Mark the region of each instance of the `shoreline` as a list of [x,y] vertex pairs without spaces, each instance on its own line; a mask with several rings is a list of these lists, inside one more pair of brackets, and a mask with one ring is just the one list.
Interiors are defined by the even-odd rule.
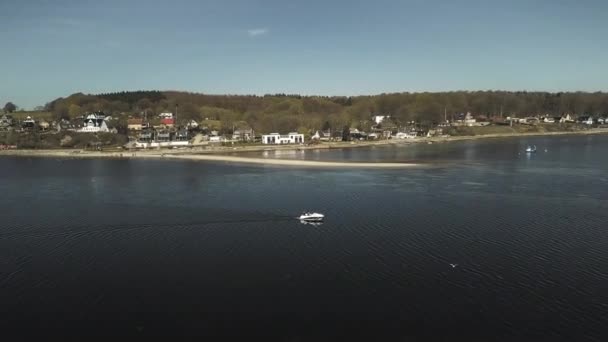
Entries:
[[608,129],[600,128],[573,132],[545,132],[494,134],[467,136],[438,137],[397,140],[396,139],[376,141],[321,143],[316,145],[306,146],[299,145],[269,146],[216,147],[212,149],[205,149],[194,147],[187,150],[144,150],[130,151],[126,150],[120,151],[86,151],[69,149],[29,150],[0,150],[0,156],[35,157],[68,158],[85,158],[140,159],[185,160],[200,161],[223,162],[238,164],[249,164],[283,166],[310,167],[341,167],[364,168],[409,168],[422,166],[426,163],[397,163],[383,162],[379,163],[318,161],[271,158],[262,158],[235,156],[234,154],[246,152],[285,151],[318,150],[397,145],[403,146],[424,143],[445,143],[459,141],[506,138],[545,136],[578,135],[608,134]]
[[20,150],[12,150],[16,153],[2,153],[7,151],[0,151],[0,156],[29,157],[67,159],[141,159],[174,160],[204,161],[237,164],[262,165],[271,166],[304,167],[320,168],[324,167],[335,168],[340,168],[344,167],[349,168],[406,168],[419,167],[424,165],[423,163],[395,162],[396,163],[384,162],[377,163],[373,162],[345,162],[325,161],[282,159],[275,159],[244,157],[229,155],[207,154],[196,154],[192,153],[184,154],[179,154],[163,153],[158,151],[118,152],[89,152],[73,153],[79,151],[72,151],[68,152],[60,150],[21,150],[22,153],[17,153]]

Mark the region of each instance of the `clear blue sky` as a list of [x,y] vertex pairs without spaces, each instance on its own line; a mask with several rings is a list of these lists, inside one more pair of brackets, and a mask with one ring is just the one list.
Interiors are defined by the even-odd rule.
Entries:
[[328,95],[374,94],[383,92],[504,89],[508,90],[587,91],[608,90],[608,1],[598,0],[460,0],[375,0],[359,1],[305,0],[175,0],[171,1],[87,0],[0,0],[0,102],[13,101],[19,106],[29,108],[75,92],[91,93],[141,89],[180,90],[218,94],[260,94],[277,92]]

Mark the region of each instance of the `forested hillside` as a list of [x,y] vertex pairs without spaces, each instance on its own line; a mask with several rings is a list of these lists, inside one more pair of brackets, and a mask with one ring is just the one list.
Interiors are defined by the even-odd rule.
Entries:
[[523,116],[545,114],[557,116],[565,113],[603,115],[608,114],[608,93],[564,93],[492,91],[424,93],[401,93],[351,97],[310,97],[295,95],[278,94],[262,96],[211,95],[171,91],[134,91],[92,95],[79,93],[55,100],[44,106],[57,118],[77,116],[87,112],[100,110],[112,115],[137,116],[147,113],[153,115],[164,111],[177,112],[180,125],[192,119],[199,121],[207,119],[220,120],[226,129],[236,122],[244,121],[260,132],[307,131],[324,128],[341,128],[345,126],[368,126],[371,114],[390,114],[399,122],[440,122],[446,113],[449,120],[455,113],[470,112],[476,115],[495,116]]

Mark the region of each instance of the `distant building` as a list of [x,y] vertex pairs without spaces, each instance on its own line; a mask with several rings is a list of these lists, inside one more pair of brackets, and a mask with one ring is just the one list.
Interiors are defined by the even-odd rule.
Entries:
[[526,117],[524,118],[520,118],[519,121],[520,124],[534,125],[539,123],[540,122],[538,118],[534,117]]
[[138,138],[139,141],[149,142],[153,140],[153,130],[149,129],[145,129],[147,130],[142,130],[139,135]]
[[432,137],[439,136],[443,135],[443,129],[439,128],[435,128],[437,129],[431,129],[427,132],[426,136],[428,137]]
[[143,127],[143,119],[141,118],[130,118],[132,119],[128,119],[127,126],[129,130],[136,131],[141,131]]
[[220,136],[216,135],[214,136],[210,136],[208,141],[211,143],[224,143],[228,142],[228,138],[227,140],[224,136]]
[[156,135],[156,140],[159,142],[166,142],[170,141],[170,132],[166,130],[161,130],[163,131],[158,131]]
[[262,144],[299,144],[304,143],[304,135],[298,133],[292,132],[287,135],[281,135],[278,133],[273,133],[266,135],[262,135]]
[[173,117],[173,113],[169,112],[164,112],[159,114],[159,118],[163,119],[164,118],[172,119]]
[[470,112],[465,113],[467,114],[463,113],[459,114],[458,118],[459,119],[455,120],[455,124],[461,126],[475,126],[476,121],[477,121]]
[[398,139],[412,139],[417,137],[417,132],[398,132],[395,137]]
[[188,141],[189,139],[189,134],[187,129],[180,129],[182,130],[178,130],[175,134],[175,140],[178,141]]
[[104,119],[106,116],[101,113],[91,113],[86,116],[84,120],[83,125],[77,132],[91,133],[106,132],[110,132]]
[[380,124],[386,119],[388,119],[392,116],[386,115],[376,115],[372,116],[372,118],[373,122],[374,121],[376,125]]
[[195,120],[191,120],[187,123],[187,127],[193,129],[195,129],[199,127],[199,125]]
[[8,114],[5,114],[0,117],[0,129],[6,130],[13,126],[13,120],[12,116]]
[[21,125],[23,130],[30,130],[34,129],[36,125],[35,120],[33,120],[31,116],[27,116],[25,120],[22,121]]
[[168,127],[173,127],[175,123],[174,119],[172,118],[162,118],[160,122],[161,126]]
[[575,122],[573,117],[569,114],[567,114],[561,117],[559,122],[562,123],[573,123]]
[[38,125],[39,126],[41,130],[48,130],[50,126],[50,125],[47,121],[43,120],[41,120]]
[[332,139],[331,130],[327,130],[329,131],[325,131],[321,132],[321,135],[320,140],[323,141],[330,141]]
[[359,140],[363,140],[367,138],[367,133],[366,133],[363,131],[358,130],[357,128],[352,128],[352,126],[349,130],[349,139]]
[[593,117],[589,116],[583,116],[578,118],[578,122],[584,124],[588,125],[592,125],[594,124],[594,120]]

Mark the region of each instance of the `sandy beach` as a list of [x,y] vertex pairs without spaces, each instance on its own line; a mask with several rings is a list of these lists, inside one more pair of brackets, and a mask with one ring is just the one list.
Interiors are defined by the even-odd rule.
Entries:
[[299,160],[275,159],[240,157],[232,155],[181,153],[172,153],[160,151],[115,152],[100,152],[88,151],[84,152],[76,151],[54,150],[12,150],[10,151],[0,151],[0,156],[40,157],[55,158],[86,158],[145,159],[183,160],[219,162],[238,164],[243,164],[266,165],[298,167],[326,167],[337,168],[341,167],[356,168],[402,168],[422,166],[422,164],[412,163],[374,163],[352,162],[334,162]]
[[328,149],[337,149],[376,146],[391,145],[407,145],[423,143],[445,143],[457,141],[497,138],[503,138],[533,136],[608,134],[608,128],[599,128],[575,132],[558,132],[503,134],[494,134],[470,136],[440,137],[399,140],[395,139],[379,141],[340,142],[324,143],[313,145],[295,145],[273,146],[265,145],[232,147],[226,146],[209,148],[195,147],[186,149],[148,150],[139,150],[89,151],[69,149],[41,150],[23,150],[17,149],[0,151],[0,156],[41,157],[60,158],[124,158],[201,161],[220,162],[239,164],[268,165],[294,167],[328,167],[337,168],[341,167],[354,168],[407,168],[424,166],[424,163],[387,163],[339,162],[285,159],[253,158],[234,155],[235,153],[265,151],[276,151]]

